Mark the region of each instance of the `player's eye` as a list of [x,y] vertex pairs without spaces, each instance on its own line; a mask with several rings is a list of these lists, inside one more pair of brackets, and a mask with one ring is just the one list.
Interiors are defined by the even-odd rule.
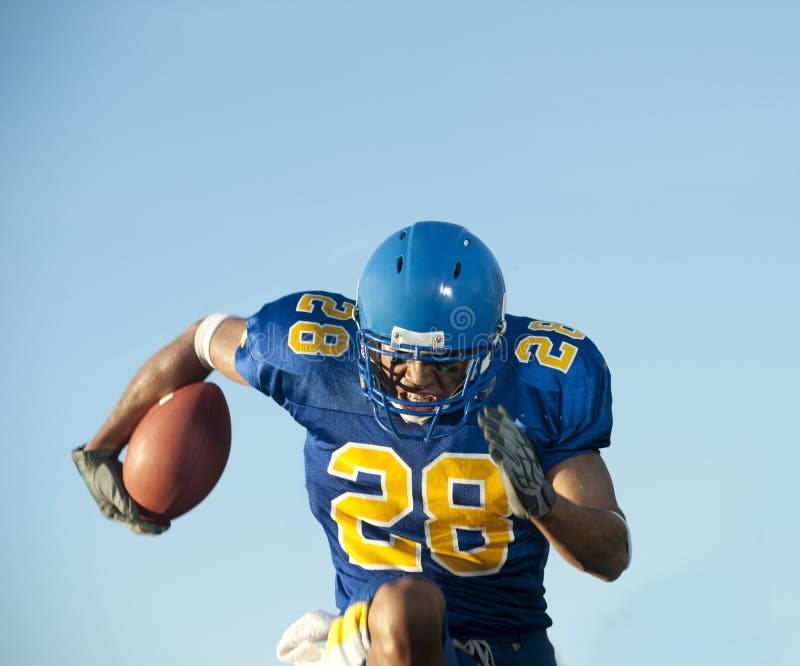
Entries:
[[452,374],[460,370],[460,364],[455,362],[445,362],[443,363],[436,363],[436,370],[441,373],[446,374]]

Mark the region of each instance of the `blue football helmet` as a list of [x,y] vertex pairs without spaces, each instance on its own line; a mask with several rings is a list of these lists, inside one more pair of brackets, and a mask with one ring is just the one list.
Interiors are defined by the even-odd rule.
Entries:
[[[481,407],[491,389],[499,364],[498,352],[505,327],[505,285],[498,263],[484,243],[461,226],[443,222],[418,222],[395,233],[382,243],[370,258],[359,280],[354,317],[358,325],[359,371],[362,390],[371,402],[376,419],[384,429],[400,438],[428,440],[441,438],[464,426],[470,414]],[[465,379],[452,395],[443,399],[425,402],[422,411],[419,402],[399,399],[380,358],[390,357],[389,363],[420,361],[431,363],[467,362]],[[395,414],[404,422],[427,426],[423,428],[399,427]],[[436,425],[447,426],[434,435]]]

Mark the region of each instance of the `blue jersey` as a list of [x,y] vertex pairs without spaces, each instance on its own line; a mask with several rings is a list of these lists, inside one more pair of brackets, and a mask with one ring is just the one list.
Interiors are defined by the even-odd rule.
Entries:
[[[321,291],[293,294],[268,304],[247,321],[247,335],[236,354],[236,368],[243,378],[284,407],[307,431],[305,446],[306,484],[311,510],[325,531],[336,573],[336,604],[343,611],[351,597],[371,579],[415,572],[437,583],[445,595],[451,635],[475,637],[532,631],[550,626],[544,599],[543,572],[549,549],[548,542],[531,522],[512,516],[497,465],[492,460],[474,414],[465,427],[448,436],[428,442],[396,438],[378,426],[369,401],[360,390],[357,363],[356,327],[352,317],[353,301],[338,294]],[[579,331],[556,323],[509,315],[500,354],[503,361],[487,404],[504,406],[533,442],[545,471],[564,459],[608,446],[611,427],[610,373],[596,347]]]

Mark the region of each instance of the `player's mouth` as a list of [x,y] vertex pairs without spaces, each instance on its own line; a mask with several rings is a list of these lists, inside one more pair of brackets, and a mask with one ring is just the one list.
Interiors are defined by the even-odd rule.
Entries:
[[412,393],[401,390],[398,386],[397,397],[402,400],[410,402],[419,403],[419,405],[402,405],[403,409],[415,412],[429,412],[434,411],[432,407],[424,403],[432,403],[440,399],[436,396],[431,394]]

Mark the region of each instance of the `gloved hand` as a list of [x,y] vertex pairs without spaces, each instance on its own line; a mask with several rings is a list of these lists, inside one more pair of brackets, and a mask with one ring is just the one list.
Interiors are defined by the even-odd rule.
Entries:
[[101,511],[107,518],[120,522],[138,534],[155,535],[165,531],[170,527],[170,522],[160,523],[142,519],[139,506],[135,503],[124,488],[122,478],[122,465],[116,453],[101,450],[85,451],[82,446],[72,450],[72,458],[78,470]]
[[501,474],[513,515],[522,518],[541,517],[550,511],[556,500],[556,494],[550,482],[546,479],[532,444],[514,423],[502,405],[495,408],[486,406],[478,418],[478,423],[489,446],[489,453],[500,469]]

